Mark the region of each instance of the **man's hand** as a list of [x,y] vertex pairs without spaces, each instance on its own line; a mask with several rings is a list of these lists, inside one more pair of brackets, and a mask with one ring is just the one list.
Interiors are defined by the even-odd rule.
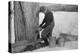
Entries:
[[39,30],[41,31],[42,29],[40,26]]

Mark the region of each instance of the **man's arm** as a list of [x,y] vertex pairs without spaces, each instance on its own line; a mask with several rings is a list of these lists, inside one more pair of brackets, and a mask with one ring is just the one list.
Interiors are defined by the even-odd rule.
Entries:
[[44,28],[45,28],[50,24],[46,23],[48,24],[45,24],[41,27]]
[[42,23],[40,25],[41,29],[43,26],[45,22],[46,24],[45,20],[45,18]]

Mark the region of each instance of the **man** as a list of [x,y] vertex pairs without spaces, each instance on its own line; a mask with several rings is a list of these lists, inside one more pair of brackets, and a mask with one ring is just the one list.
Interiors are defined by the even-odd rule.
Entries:
[[40,10],[37,12],[40,13],[41,12],[45,14],[44,18],[41,24],[40,25],[40,31],[43,30],[41,34],[42,38],[43,39],[45,44],[48,45],[49,44],[48,40],[50,36],[51,38],[52,34],[52,31],[54,27],[54,20],[53,13],[44,6],[40,7]]

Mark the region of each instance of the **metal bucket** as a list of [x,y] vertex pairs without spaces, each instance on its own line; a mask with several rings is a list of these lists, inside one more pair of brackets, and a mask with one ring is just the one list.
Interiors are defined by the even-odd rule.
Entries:
[[56,37],[50,37],[49,40],[49,47],[51,48],[56,46]]
[[58,46],[63,47],[64,47],[65,43],[65,39],[63,38],[59,38],[58,41]]

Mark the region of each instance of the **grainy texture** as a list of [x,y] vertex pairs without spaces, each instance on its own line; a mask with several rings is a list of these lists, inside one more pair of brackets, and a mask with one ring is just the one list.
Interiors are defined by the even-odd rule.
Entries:
[[22,15],[23,17],[21,10],[21,8],[19,2],[14,2],[14,19],[15,23],[14,21],[15,27],[15,32],[16,38],[16,42],[19,41],[20,41],[24,40],[26,35],[25,34],[25,25],[23,23],[22,17],[23,19]]
[[[37,13],[39,9],[39,7],[40,7],[42,3],[31,2],[15,1],[14,2],[14,27],[13,31],[15,28],[15,35],[12,36],[15,36],[15,40],[13,41],[17,41],[13,44],[12,45],[12,52],[16,52],[14,53],[18,52],[33,51],[43,51],[47,50],[45,51],[52,50],[57,50],[72,49],[76,49],[78,48],[77,44],[78,46],[78,31],[77,33],[78,27],[78,22],[77,24],[78,18],[78,12],[77,14],[78,8],[77,10],[78,6],[76,5],[63,5],[55,4],[48,6],[46,2],[46,4],[44,3],[46,7],[52,11],[50,12],[53,12],[55,24],[55,26],[52,33],[52,38],[51,36],[50,41],[48,38],[49,44],[45,44],[43,40],[41,39],[37,39],[39,35],[39,26],[38,28],[39,24],[39,20],[41,20],[36,16],[38,16]],[[70,11],[71,12],[66,12],[66,11]],[[40,50],[35,50],[38,49]],[[39,49],[40,48],[42,49]]]
[[39,22],[38,24],[38,18],[36,16],[36,12],[39,6],[38,7],[38,3],[31,3],[19,2],[15,2],[14,6],[15,5],[14,11],[15,9],[15,14],[14,12],[15,16],[15,20],[14,18],[15,22],[15,31],[16,37],[16,41],[21,41],[26,40],[31,42],[36,40],[37,39],[38,31],[38,26]]
[[40,20],[36,17],[36,13],[37,7],[39,7],[37,3],[22,3],[25,16],[26,20],[26,32],[27,36],[26,34],[26,39],[30,41],[31,42],[36,40],[38,33],[38,23],[39,25],[38,20]]

